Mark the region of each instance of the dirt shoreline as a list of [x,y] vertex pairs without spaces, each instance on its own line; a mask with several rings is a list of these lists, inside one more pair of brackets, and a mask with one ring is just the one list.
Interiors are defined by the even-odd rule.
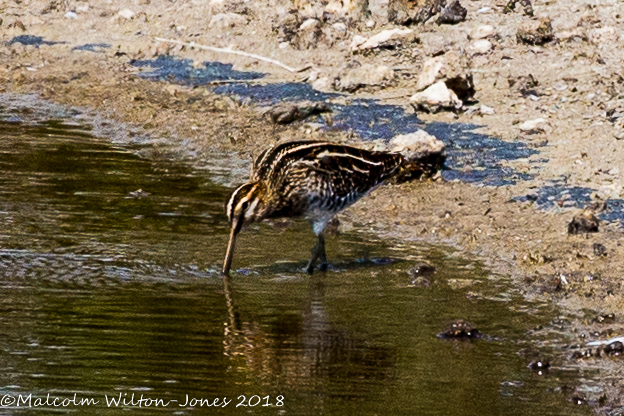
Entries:
[[[511,276],[515,286],[526,299],[553,302],[569,322],[562,331],[570,337],[570,345],[624,335],[620,311],[624,305],[621,277],[624,267],[621,200],[624,147],[615,137],[618,128],[607,113],[622,104],[621,48],[624,41],[624,9],[614,3],[595,8],[579,2],[533,4],[536,15],[552,17],[556,42],[536,47],[516,42],[516,29],[529,19],[520,12],[504,15],[496,3],[485,0],[465,2],[469,19],[457,25],[420,24],[411,27],[418,37],[409,47],[379,50],[366,54],[352,54],[349,45],[354,35],[370,36],[396,24],[370,26],[350,19],[330,39],[319,37],[317,47],[282,45],[276,11],[285,6],[277,1],[260,4],[186,1],[176,3],[115,1],[104,4],[72,2],[67,9],[59,2],[33,0],[1,6],[0,45],[0,93],[35,93],[45,100],[71,107],[91,109],[92,113],[128,124],[130,133],[118,139],[127,143],[154,143],[147,157],[175,157],[200,167],[219,154],[224,166],[236,161],[229,186],[244,180],[250,159],[269,143],[296,138],[322,139],[365,145],[356,129],[330,128],[338,112],[323,117],[325,127],[308,120],[285,125],[272,124],[251,93],[247,98],[214,93],[213,86],[185,77],[194,69],[204,69],[203,61],[218,61],[245,75],[251,72],[265,74],[251,85],[295,83],[314,72],[313,78],[334,77],[344,83],[350,67],[380,63],[395,69],[393,78],[363,87],[351,94],[339,90],[328,101],[344,110],[356,100],[403,111],[402,118],[413,119],[446,142],[457,178],[385,186],[340,216],[343,228],[364,227],[387,239],[450,244],[483,261],[494,272]],[[482,24],[492,25],[496,31],[491,52],[470,56],[478,102],[494,108],[494,114],[480,115],[474,112],[413,115],[409,102],[424,61],[437,52],[433,48],[468,50],[471,40],[468,34]],[[560,355],[566,366],[583,369],[600,368],[604,399],[594,409],[599,414],[616,414],[623,409],[624,386],[621,360],[605,356],[577,358],[565,351]],[[314,68],[306,73],[291,73],[270,64],[240,56],[212,53],[154,41],[157,36],[243,50],[271,57],[295,67],[311,64]],[[585,207],[596,206],[601,220],[599,233],[568,235],[568,222]],[[161,56],[184,60],[184,76],[146,77]],[[523,121],[544,117],[545,123],[540,131],[527,133],[518,128]],[[538,80],[534,94],[523,95],[516,87],[530,74]],[[470,140],[493,140],[482,153]],[[512,157],[498,156],[496,148],[510,146]],[[211,24],[218,13],[235,20]],[[593,318],[614,313],[616,319],[600,322]],[[597,404],[599,399],[588,393],[584,401]],[[487,182],[489,173],[500,175],[496,182]],[[135,14],[127,18],[118,13],[126,9]]]

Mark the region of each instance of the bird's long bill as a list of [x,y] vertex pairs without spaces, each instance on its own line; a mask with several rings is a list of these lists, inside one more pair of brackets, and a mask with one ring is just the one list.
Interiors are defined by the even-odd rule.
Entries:
[[232,226],[225,258],[222,272],[224,276],[228,276],[231,266],[235,246],[236,238],[238,231],[236,226]]

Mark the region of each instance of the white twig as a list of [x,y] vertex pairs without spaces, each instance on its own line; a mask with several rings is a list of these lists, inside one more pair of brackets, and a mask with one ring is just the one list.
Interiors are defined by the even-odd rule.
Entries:
[[291,72],[297,73],[302,72],[312,67],[308,65],[298,69],[290,67],[276,60],[258,55],[230,49],[219,48],[208,46],[201,45],[194,42],[184,42],[176,40],[156,37],[155,39],[158,41],[178,44],[191,47],[194,47],[215,52],[226,53],[238,55],[252,58],[271,63],[275,65],[279,66]]

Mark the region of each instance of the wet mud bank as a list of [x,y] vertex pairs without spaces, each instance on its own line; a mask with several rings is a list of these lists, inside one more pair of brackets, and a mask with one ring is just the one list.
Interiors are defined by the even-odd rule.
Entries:
[[[580,5],[534,4],[536,13],[554,17],[551,29],[562,38],[553,44],[529,45],[515,35],[519,26],[531,19],[518,10],[511,14],[498,13],[496,5],[483,1],[467,3],[468,20],[453,26],[411,26],[420,39],[366,51],[349,49],[356,34],[371,36],[390,26],[351,25],[332,43],[326,43],[327,33],[311,48],[300,31],[293,39],[266,6],[256,5],[222,12],[241,15],[252,25],[234,21],[209,27],[193,16],[199,11],[189,2],[175,10],[159,4],[146,5],[131,19],[117,14],[130,4],[92,5],[75,20],[59,9],[43,13],[44,2],[31,1],[28,6],[10,9],[2,24],[0,80],[1,105],[15,110],[10,117],[27,121],[29,112],[38,111],[92,125],[94,134],[128,147],[139,156],[156,160],[179,160],[199,169],[219,170],[218,183],[228,188],[246,180],[251,159],[264,148],[281,140],[311,138],[368,146],[422,128],[447,144],[448,168],[434,181],[384,186],[340,216],[341,231],[374,233],[392,244],[419,242],[450,245],[485,264],[490,270],[511,277],[514,289],[527,300],[553,304],[561,315],[528,335],[537,340],[546,333],[559,333],[569,342],[556,344],[552,351],[563,367],[592,372],[599,384],[572,395],[601,414],[621,413],[624,384],[611,378],[622,372],[619,354],[585,344],[622,335],[624,324],[619,314],[624,304],[621,175],[624,170],[624,150],[616,136],[621,92],[617,56],[621,27],[616,11]],[[496,34],[486,36],[493,49],[470,56],[477,104],[462,112],[415,113],[410,101],[426,61],[462,48],[468,50],[482,24],[494,27]],[[256,52],[294,64],[313,63],[313,72],[290,73],[258,61],[156,42],[156,35]],[[303,101],[326,105],[329,110],[288,124],[274,123],[267,111],[278,103]],[[569,224],[587,208],[599,221],[598,232],[569,233]],[[391,67],[395,78],[363,79],[357,68]],[[577,25],[568,29],[565,19]]]

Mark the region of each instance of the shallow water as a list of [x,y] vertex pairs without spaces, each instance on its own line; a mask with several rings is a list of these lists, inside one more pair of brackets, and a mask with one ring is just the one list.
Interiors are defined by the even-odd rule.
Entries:
[[[588,408],[572,406],[561,393],[550,392],[562,384],[574,384],[576,375],[554,370],[542,377],[525,368],[530,359],[517,352],[532,345],[525,340],[527,331],[548,321],[548,309],[539,305],[526,305],[509,293],[505,280],[441,247],[383,244],[364,232],[328,237],[328,255],[334,267],[310,277],[302,272],[314,240],[306,224],[296,222],[288,227],[279,222],[253,226],[241,234],[234,261],[235,272],[227,287],[218,275],[228,231],[222,205],[230,190],[219,185],[219,173],[193,171],[172,163],[154,163],[138,158],[132,151],[91,136],[86,128],[67,120],[20,122],[9,113],[0,122],[0,336],[0,397],[31,397],[31,407],[3,401],[11,414],[82,411],[86,414],[118,414],[120,408],[141,410],[142,414],[184,414],[213,412],[222,414],[367,415],[381,414],[412,415],[555,415],[588,414]],[[445,340],[437,336],[450,322],[460,318],[472,322],[486,336],[474,341]],[[429,287],[412,287],[406,270],[421,260],[437,265]],[[59,406],[44,403],[49,393],[51,399],[93,399],[92,404]],[[224,397],[232,401],[224,408],[203,409],[195,399],[217,399],[222,407]],[[108,406],[106,401],[121,394],[122,404]],[[536,314],[517,313],[513,310],[534,309]],[[161,402],[138,401],[142,397]]]

